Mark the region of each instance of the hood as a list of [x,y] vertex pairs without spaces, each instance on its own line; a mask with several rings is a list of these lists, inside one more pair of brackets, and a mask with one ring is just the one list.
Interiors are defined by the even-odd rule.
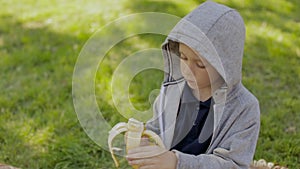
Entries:
[[193,49],[206,59],[217,71],[223,79],[227,88],[232,88],[233,86],[241,81],[242,58],[244,49],[245,29],[243,20],[239,13],[233,9],[211,1],[207,1],[199,6],[186,16],[180,20],[172,30],[165,41],[162,46],[165,63],[165,82],[175,82],[183,79],[180,69],[179,48],[179,42],[183,43]]

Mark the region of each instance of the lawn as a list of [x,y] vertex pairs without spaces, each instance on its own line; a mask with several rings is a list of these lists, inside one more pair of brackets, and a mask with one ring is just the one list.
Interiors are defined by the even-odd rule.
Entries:
[[[120,17],[139,12],[163,12],[183,17],[203,1],[186,1],[174,0],[170,1],[154,0],[94,0],[86,1],[56,0],[52,1],[18,0],[0,1],[0,105],[0,163],[7,163],[25,169],[70,169],[113,168],[113,162],[108,152],[100,147],[85,133],[78,120],[74,109],[72,93],[72,77],[77,58],[87,41],[98,29]],[[255,159],[263,158],[273,162],[288,166],[292,169],[300,168],[300,84],[300,0],[243,0],[215,0],[237,9],[244,18],[247,33],[243,64],[243,84],[260,100],[261,114],[261,129]],[[126,119],[119,114],[113,102],[110,88],[111,78],[115,70],[124,58],[140,50],[150,48],[158,48],[166,36],[151,34],[142,34],[125,39],[109,50],[95,76],[95,92],[99,108],[103,114],[104,118],[112,124]],[[145,70],[136,75],[129,87],[130,100],[135,108],[139,110],[146,110],[150,108],[148,97],[153,101],[163,77],[162,72],[157,70]],[[130,26],[119,29],[123,31],[129,30]]]

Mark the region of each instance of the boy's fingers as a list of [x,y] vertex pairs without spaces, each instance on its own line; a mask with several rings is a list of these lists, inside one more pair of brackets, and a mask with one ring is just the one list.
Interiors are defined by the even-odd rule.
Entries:
[[147,158],[151,157],[158,156],[166,152],[167,150],[161,148],[157,146],[144,146],[142,147],[135,148],[133,149],[128,151],[128,155],[125,157],[128,159],[134,159]]
[[149,145],[149,141],[148,137],[142,137],[141,141],[140,146],[145,146]]
[[150,165],[154,163],[152,159],[136,159],[138,160],[134,160],[127,162],[131,165],[136,165],[141,166],[148,165],[146,166]]
[[142,146],[138,147],[128,150],[128,154],[132,154],[141,152],[150,151],[156,148],[156,146],[154,145],[150,145],[148,146]]

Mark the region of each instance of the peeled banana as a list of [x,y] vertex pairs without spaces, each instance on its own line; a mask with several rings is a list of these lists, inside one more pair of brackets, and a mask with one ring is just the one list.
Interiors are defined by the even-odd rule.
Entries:
[[[140,146],[142,136],[147,136],[150,138],[152,138],[157,145],[163,148],[165,148],[163,143],[159,136],[155,133],[149,130],[145,130],[144,124],[136,119],[130,118],[128,122],[129,123],[121,122],[117,124],[110,130],[108,140],[108,146],[116,167],[118,168],[119,167],[119,163],[116,158],[113,151],[112,142],[115,137],[120,134],[124,132],[126,132],[127,137],[125,138],[126,140],[126,152],[131,149]],[[139,168],[137,167],[139,166],[131,166],[135,169]]]

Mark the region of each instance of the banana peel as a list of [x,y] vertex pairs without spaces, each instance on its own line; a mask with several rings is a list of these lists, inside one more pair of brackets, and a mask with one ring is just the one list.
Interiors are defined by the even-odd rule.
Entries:
[[[139,147],[141,142],[142,136],[146,136],[153,140],[154,140],[155,144],[163,148],[165,148],[165,147],[162,141],[159,136],[155,133],[149,130],[146,130],[144,124],[136,119],[130,118],[128,122],[129,123],[121,122],[117,124],[110,130],[108,140],[108,144],[111,155],[116,167],[119,168],[119,163],[114,154],[112,144],[114,138],[118,135],[124,132],[125,132],[127,136],[125,137],[126,149],[126,153],[128,153],[128,150],[133,149],[131,148]],[[135,169],[139,168],[137,167],[139,166],[131,166]]]

